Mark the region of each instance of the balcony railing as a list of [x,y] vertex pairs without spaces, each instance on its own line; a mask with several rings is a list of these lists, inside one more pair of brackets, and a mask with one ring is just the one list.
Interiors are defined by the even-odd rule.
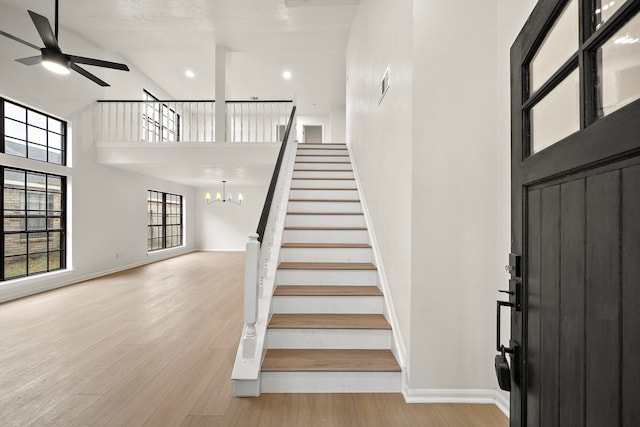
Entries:
[[[216,102],[212,100],[205,101],[171,100],[148,101],[140,100],[100,100],[96,107],[96,142],[216,142]],[[224,142],[278,142],[282,140],[293,105],[293,101],[283,100],[258,100],[254,101],[226,101],[224,119],[225,134]]]

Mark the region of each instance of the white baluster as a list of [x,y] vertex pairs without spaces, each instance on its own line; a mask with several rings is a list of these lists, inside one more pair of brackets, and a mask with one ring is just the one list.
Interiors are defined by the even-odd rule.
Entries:
[[258,296],[258,262],[260,250],[260,244],[258,241],[258,236],[256,233],[249,235],[249,241],[246,245],[245,278],[244,318],[245,326],[243,337],[243,358],[254,358],[256,355],[256,330],[255,325],[257,318]]

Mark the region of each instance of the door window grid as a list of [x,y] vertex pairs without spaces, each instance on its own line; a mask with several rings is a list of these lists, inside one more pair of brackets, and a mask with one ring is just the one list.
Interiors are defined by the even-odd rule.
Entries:
[[[579,70],[580,90],[576,100],[579,104],[580,126],[578,130],[583,129],[613,111],[638,99],[640,92],[629,96],[615,108],[606,111],[603,107],[603,84],[597,80],[602,78],[603,70],[601,48],[606,42],[619,42],[621,35],[613,35],[638,13],[638,3],[625,1],[613,2],[578,0],[564,0],[557,3],[562,6],[550,21],[554,23],[538,44],[534,45],[530,55],[526,57],[523,66],[523,91],[525,95],[522,107],[524,125],[523,130],[523,154],[525,158],[538,152],[534,145],[533,124],[534,107],[544,99],[575,70]],[[584,34],[575,53],[557,70],[547,70],[546,74],[550,75],[545,82],[533,84],[532,79],[532,64],[567,7],[576,1],[582,1],[582,8],[578,8],[587,18],[578,15],[579,34]],[[640,62],[640,49],[636,49],[633,56]],[[545,144],[545,147],[558,143],[560,139]],[[635,36],[628,36],[628,39],[634,40]],[[591,26],[587,29],[588,25],[584,22],[589,22]]]
[[147,235],[147,250],[152,251],[181,246],[183,245],[183,230],[182,221],[183,215],[182,196],[174,194],[148,190],[147,211],[148,222]]
[[61,176],[4,167],[0,167],[2,174],[2,197],[3,201],[2,242],[3,261],[2,266],[2,280],[6,280],[35,275],[65,268],[66,257],[65,232],[65,178]]
[[66,143],[66,123],[46,114],[7,100],[0,97],[0,107],[2,119],[2,130],[3,152],[7,154],[56,164],[64,165],[66,161],[65,157]]

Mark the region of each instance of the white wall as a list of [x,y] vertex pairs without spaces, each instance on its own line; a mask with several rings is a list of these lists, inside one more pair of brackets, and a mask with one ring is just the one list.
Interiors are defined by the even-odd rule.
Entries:
[[244,251],[249,234],[255,233],[267,193],[269,182],[265,182],[263,186],[235,188],[231,186],[227,187],[227,192],[231,192],[236,199],[238,192],[243,192],[244,200],[241,206],[230,203],[213,203],[208,205],[205,200],[205,195],[208,190],[214,198],[217,191],[221,191],[217,184],[207,188],[201,188],[196,191],[195,207],[196,211],[196,221],[195,226],[198,231],[197,235],[196,244],[200,250],[213,251]]
[[338,143],[344,143],[346,140],[346,106],[335,106],[331,108],[330,119],[330,138],[325,142]]
[[[393,301],[405,347],[409,345],[411,314],[411,186],[412,152],[411,117],[412,82],[411,57],[412,35],[411,0],[394,1],[392,8],[387,0],[364,0],[360,6],[352,27],[347,52],[347,76],[346,135],[359,177],[364,200],[370,213],[372,229],[382,255],[382,267],[386,273],[390,290],[388,297]],[[382,103],[378,105],[378,86],[387,66],[390,66],[391,86]]]
[[[504,269],[510,244],[509,167],[510,159],[509,48],[536,1],[444,2],[433,0],[395,2],[392,9],[386,1],[363,0],[354,23],[347,53],[347,136],[361,180],[403,338],[408,350],[408,395],[417,398],[444,397],[457,398],[489,396],[497,390],[493,370],[496,290],[508,285]],[[378,106],[377,91],[380,77],[390,63],[390,90]]]
[[501,260],[495,255],[495,233],[502,227],[508,229],[509,223],[497,223],[496,152],[498,148],[496,114],[497,11],[493,2],[464,2],[464,12],[459,2],[430,1],[414,2],[413,194],[412,307],[412,342],[410,366],[410,387],[414,389],[495,389],[492,358],[495,329],[495,284],[501,279]]
[[[100,165],[95,161],[95,152],[92,105],[97,99],[114,98],[141,98],[143,88],[149,89],[158,96],[167,95],[135,68],[130,73],[95,70],[96,74],[111,84],[111,88],[102,88],[87,79],[74,73],[68,76],[55,75],[38,66],[27,67],[9,59],[35,55],[35,51],[3,37],[0,43],[2,65],[0,69],[0,94],[68,121],[70,132],[70,168],[63,168],[0,154],[0,162],[4,165],[26,168],[43,168],[49,172],[68,175],[71,189],[69,193],[69,238],[70,247],[69,270],[12,281],[0,284],[0,302],[35,292],[53,288],[131,266],[154,261],[190,251],[195,249],[195,191],[190,187]],[[185,198],[186,247],[146,254],[146,199],[148,189],[182,194]],[[26,12],[5,6],[0,17],[0,28],[27,40],[37,41]],[[122,58],[86,43],[62,27],[60,31],[65,50],[74,54],[124,62]]]

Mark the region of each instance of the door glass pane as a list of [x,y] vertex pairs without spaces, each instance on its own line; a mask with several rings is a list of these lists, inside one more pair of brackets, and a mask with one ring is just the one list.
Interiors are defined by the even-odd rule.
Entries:
[[580,100],[579,87],[579,74],[577,68],[544,98],[531,109],[530,116],[531,146],[531,153],[535,153],[557,142],[563,138],[579,130],[580,126],[580,115],[579,104]]
[[598,86],[600,92],[596,94],[598,101],[598,116],[602,117],[615,111],[639,98],[640,98],[640,14],[638,14],[596,51]]
[[626,0],[596,0],[595,4],[596,9],[595,10],[594,21],[596,26],[596,30],[600,28],[601,25],[617,12],[618,9],[628,1]]
[[548,33],[532,60],[529,67],[530,79],[530,92],[533,93],[538,89],[578,50],[579,38],[578,0],[571,0]]

